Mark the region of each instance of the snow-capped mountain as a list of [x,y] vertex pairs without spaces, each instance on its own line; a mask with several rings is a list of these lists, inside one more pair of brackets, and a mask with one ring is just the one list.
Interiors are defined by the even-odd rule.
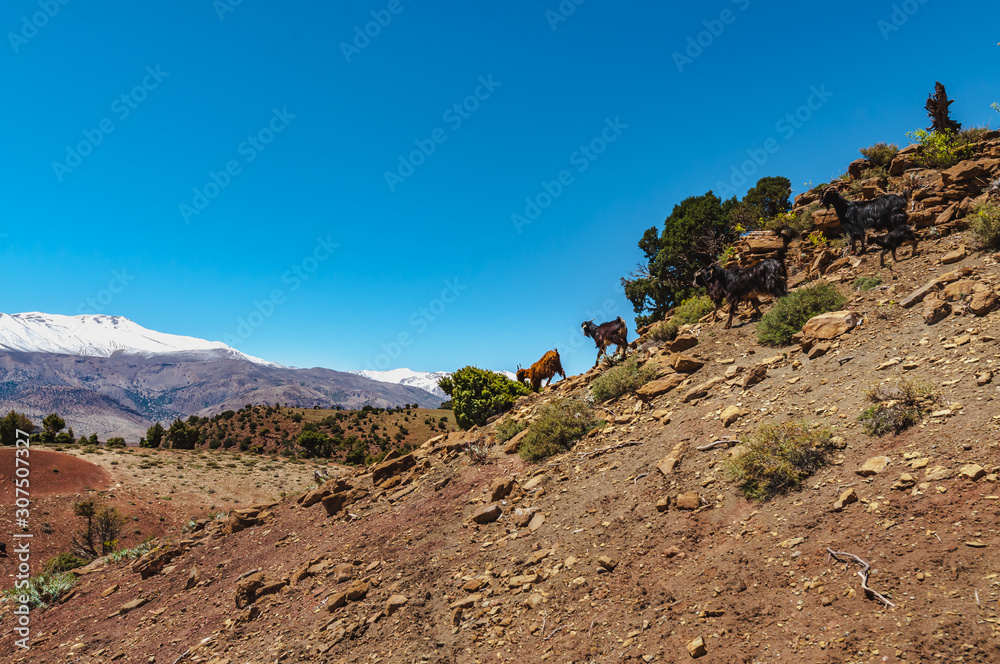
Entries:
[[[414,371],[406,368],[378,371],[363,370],[351,372],[377,381],[414,387],[422,389],[443,399],[449,398],[438,386],[438,382],[443,378],[450,376],[452,372],[428,372]],[[503,370],[499,372],[511,379],[515,380],[515,374],[508,371]]]
[[244,354],[223,343],[149,330],[122,316],[92,315],[70,316],[33,312],[8,315],[0,313],[0,351],[38,352],[97,357],[109,357],[118,350],[130,354],[149,356],[171,353],[182,353],[222,359],[239,359],[259,364],[276,367],[280,365]]
[[223,343],[151,331],[121,316],[90,315],[70,316],[35,313],[0,315],[0,412],[16,410],[37,421],[56,411],[77,431],[94,431],[102,438],[121,435],[131,441],[139,439],[153,421],[167,422],[192,415],[208,416],[248,404],[276,403],[299,408],[331,408],[396,407],[407,403],[435,409],[443,399],[415,386],[375,381],[365,376],[322,368],[298,369],[248,356]]
[[352,372],[376,381],[415,387],[422,389],[443,399],[449,398],[437,384],[440,380],[451,375],[450,372],[426,372],[414,371],[407,368],[402,368],[384,371],[374,371],[364,370]]

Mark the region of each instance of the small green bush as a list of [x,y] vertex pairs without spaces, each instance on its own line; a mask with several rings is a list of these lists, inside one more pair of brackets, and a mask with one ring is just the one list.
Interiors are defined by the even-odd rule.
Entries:
[[889,177],[888,170],[884,167],[879,166],[863,169],[860,173],[858,179],[859,182],[873,178],[883,179]]
[[56,601],[70,590],[76,584],[77,578],[73,573],[63,573],[49,574],[45,573],[29,579],[27,588],[12,587],[0,593],[0,601],[15,604],[20,604],[20,596],[26,596],[28,600],[28,605],[35,608],[44,608],[50,603]]
[[465,430],[477,425],[484,425],[489,418],[507,411],[519,396],[530,394],[530,387],[508,378],[502,374],[470,366],[466,366],[440,381],[439,386],[452,399],[457,425]]
[[811,429],[803,423],[784,422],[762,425],[746,442],[744,452],[726,463],[726,468],[744,495],[750,500],[765,501],[780,493],[797,487],[801,482],[826,463],[827,457],[834,448],[831,433],[826,429]]
[[714,305],[708,295],[703,295],[684,299],[673,311],[669,319],[656,325],[650,332],[650,338],[656,341],[672,341],[676,336],[681,326],[693,324],[714,310]]
[[65,572],[86,565],[87,561],[76,556],[71,553],[65,552],[57,555],[47,561],[43,567],[43,572],[47,574],[56,574]]
[[776,346],[787,345],[794,334],[800,332],[803,326],[810,318],[823,313],[840,309],[846,301],[845,297],[839,293],[833,285],[828,283],[820,283],[813,286],[800,289],[779,299],[773,307],[760,320],[757,327],[758,340],[762,345]]
[[[798,214],[789,211],[781,213],[764,224],[764,229],[776,232],[780,232],[787,229],[796,234],[799,234],[813,227],[811,219],[812,215],[819,207],[818,202],[810,205],[807,209]],[[824,184],[820,186],[824,189],[828,185]]]
[[725,247],[716,258],[716,262],[721,266],[725,266],[728,262],[734,258],[737,252],[735,245],[730,244]]
[[686,299],[676,308],[670,320],[676,322],[678,327],[689,324],[693,324],[714,310],[714,305],[709,297],[706,295]]
[[865,277],[864,276],[856,278],[852,284],[852,288],[857,291],[863,291],[861,292],[869,291],[878,286],[881,285],[882,281],[881,277],[877,275]]
[[494,428],[494,435],[499,443],[505,443],[523,430],[528,427],[524,422],[516,421],[508,416],[497,423]]
[[963,159],[972,155],[971,146],[966,144],[953,132],[947,130],[940,132],[921,129],[914,132],[907,133],[907,136],[916,141],[921,146],[917,158],[918,162],[927,167],[943,170],[953,166]]
[[860,153],[871,163],[872,167],[877,168],[887,169],[895,156],[899,150],[898,146],[894,144],[887,144],[883,142],[879,142],[867,148],[861,148]]
[[908,379],[904,379],[897,384],[889,384],[881,385],[869,391],[866,396],[873,404],[862,412],[858,419],[867,435],[881,437],[889,433],[897,434],[913,425],[919,423],[925,412],[923,405],[925,401],[935,399],[934,391],[931,384]]
[[1000,205],[992,201],[985,201],[977,206],[969,220],[969,228],[981,248],[996,249],[1000,248]]
[[588,433],[596,423],[594,412],[586,403],[577,399],[567,399],[546,405],[542,408],[537,419],[531,424],[519,450],[520,458],[530,462],[540,460],[561,452],[571,449],[575,442]]
[[675,339],[678,332],[678,326],[670,321],[661,321],[653,326],[649,333],[649,337],[652,341],[661,342],[669,342]]
[[636,358],[630,358],[623,363],[605,371],[591,383],[591,394],[595,402],[600,403],[606,402],[636,390],[657,376],[657,370],[648,364],[640,367]]

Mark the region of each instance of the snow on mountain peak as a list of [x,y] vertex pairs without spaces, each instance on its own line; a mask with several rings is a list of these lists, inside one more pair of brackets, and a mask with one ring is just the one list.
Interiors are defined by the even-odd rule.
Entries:
[[72,316],[34,312],[15,314],[0,314],[0,351],[35,352],[104,357],[120,351],[132,354],[149,355],[183,352],[211,352],[260,364],[280,366],[242,353],[221,342],[214,342],[196,338],[153,331],[143,327],[125,317],[98,314]]
[[[446,393],[438,386],[438,382],[443,378],[450,376],[452,372],[428,372],[414,371],[407,368],[401,368],[392,370],[378,371],[362,370],[351,372],[381,382],[398,384],[415,387],[422,389],[443,399],[448,399]],[[508,371],[499,371],[513,381],[515,375]]]

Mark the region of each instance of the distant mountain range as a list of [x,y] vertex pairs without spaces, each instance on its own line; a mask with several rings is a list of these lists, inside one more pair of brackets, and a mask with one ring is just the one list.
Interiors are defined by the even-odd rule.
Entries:
[[96,357],[109,357],[117,351],[134,355],[149,356],[183,352],[192,357],[202,356],[208,359],[232,358],[275,367],[280,365],[244,354],[220,342],[213,342],[191,337],[163,333],[149,330],[122,316],[90,315],[70,316],[34,312],[9,315],[0,313],[0,351],[36,353],[50,353]]
[[[407,377],[383,383],[361,374],[319,368],[305,369],[287,367],[244,354],[222,343],[151,331],[124,317],[96,315],[66,316],[37,313],[0,314],[0,410],[14,409],[29,415],[37,424],[47,413],[59,412],[78,435],[96,433],[103,439],[117,434],[135,442],[153,421],[168,421],[193,414],[209,415],[251,403],[277,403],[299,407],[342,407],[354,410],[366,405],[392,407],[407,403],[436,408],[443,397],[403,382]],[[430,385],[430,373],[420,384]]]
[[451,375],[450,372],[425,372],[415,371],[405,368],[391,370],[381,371],[372,371],[364,370],[351,372],[377,381],[414,387],[424,390],[439,397],[444,401],[449,398],[437,384],[440,380]]

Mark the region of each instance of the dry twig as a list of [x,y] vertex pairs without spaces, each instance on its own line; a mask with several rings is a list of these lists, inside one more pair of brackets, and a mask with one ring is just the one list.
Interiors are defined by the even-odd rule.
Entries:
[[597,621],[599,620],[609,613],[611,609],[609,609],[593,619],[590,625],[588,632],[588,637],[590,636],[593,628]]
[[723,439],[695,448],[699,451],[705,451],[709,450],[725,445],[730,446],[737,445],[741,444],[741,441],[733,439]]
[[845,552],[835,551],[828,547],[827,548],[829,555],[840,562],[839,556],[850,558],[864,567],[856,573],[862,578],[862,589],[886,604],[887,607],[895,607],[895,605],[885,597],[868,586],[868,572],[871,567],[871,565],[856,555]]
[[555,628],[548,636],[543,639],[545,641],[549,640],[553,636],[559,631],[563,629],[563,625],[559,627]]

